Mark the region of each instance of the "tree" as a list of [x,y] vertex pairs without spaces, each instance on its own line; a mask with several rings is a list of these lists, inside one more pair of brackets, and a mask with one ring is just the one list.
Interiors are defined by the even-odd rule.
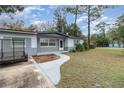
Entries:
[[88,31],[88,46],[90,49],[90,26],[91,22],[97,20],[99,17],[100,19],[102,8],[103,10],[104,6],[98,5],[99,6],[89,5],[84,5],[82,6],[83,8],[84,13],[88,16],[87,17]]
[[108,24],[104,22],[101,22],[97,24],[96,27],[97,30],[102,33],[104,38],[106,37],[106,29],[109,24]]
[[[71,24],[70,27],[70,31],[69,35],[72,36],[78,37],[79,35],[79,37],[82,36],[82,33],[80,29],[77,25],[73,24]],[[74,27],[75,25],[75,29]]]
[[82,14],[82,10],[80,6],[78,5],[76,5],[74,6],[65,7],[64,9],[65,13],[69,13],[74,15],[74,23],[76,26],[77,20],[77,16],[81,14]]
[[82,32],[81,34],[81,31],[79,31],[79,27],[77,25],[77,16],[81,14],[82,14],[82,9],[80,8],[83,8],[78,5],[73,6],[65,7],[64,10],[65,13],[69,13],[73,15],[74,15],[74,22],[75,23],[71,24],[70,28],[71,26],[71,33],[70,31],[71,35],[76,36],[81,36]]
[[43,22],[40,26],[40,27],[42,30],[43,31],[54,31],[55,29],[55,24],[54,23],[46,22],[44,24]]
[[122,15],[119,17],[118,16],[117,25],[120,26],[124,25],[124,14]]
[[[7,14],[12,20],[13,18],[14,17],[10,14],[14,14],[16,12],[20,12],[24,10],[24,7],[20,5],[0,5],[0,15],[5,14]],[[4,27],[6,27],[7,23],[5,22],[4,21],[2,27],[1,25],[2,29]]]
[[21,20],[16,21],[15,23],[7,24],[7,28],[15,30],[24,30],[25,29],[24,26],[24,22]]
[[92,43],[96,43],[96,41],[98,34],[92,34],[91,37],[91,41]]
[[7,13],[10,17],[10,18],[14,19],[13,18],[11,14],[13,14],[17,12],[22,12],[24,10],[24,6],[20,5],[0,5],[0,15],[4,13]]
[[92,43],[98,47],[108,47],[109,45],[109,41],[107,37],[105,37],[100,33],[98,34],[92,34],[91,37],[91,43]]
[[123,46],[124,48],[124,14],[119,17],[118,16],[117,24],[118,22],[117,26],[118,24],[118,30],[119,36],[122,40]]
[[54,23],[46,22],[41,22],[37,23],[31,25],[35,27],[35,30],[40,31],[55,31],[55,24]]
[[30,31],[33,32],[31,31],[36,31],[37,29],[38,28],[34,25],[32,24],[27,28],[26,29],[26,30]]
[[122,39],[123,47],[124,49],[124,26],[119,26],[118,31],[119,31],[119,35]]
[[5,13],[14,13],[18,11],[23,11],[24,9],[24,7],[19,5],[0,5],[0,14]]
[[111,27],[107,33],[107,35],[106,35],[110,42],[111,40],[112,44],[113,48],[114,46],[114,42],[117,41],[118,43],[118,47],[120,47],[120,37],[118,31],[118,29],[115,23],[112,28]]
[[54,12],[54,21],[56,24],[56,30],[60,32],[63,32],[64,30],[64,28],[66,25],[67,24],[66,19],[63,13],[62,12],[61,8],[57,8]]

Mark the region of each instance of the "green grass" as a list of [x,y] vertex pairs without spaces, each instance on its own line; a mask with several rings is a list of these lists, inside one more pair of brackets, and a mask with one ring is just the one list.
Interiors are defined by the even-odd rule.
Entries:
[[74,88],[75,87],[86,87],[90,88],[95,87],[124,87],[124,57],[121,53],[121,50],[123,49],[116,49],[98,48],[96,49],[84,52],[71,53],[67,53],[71,58],[71,60],[70,60],[66,63],[61,66],[61,78],[60,83],[55,87],[70,87]]

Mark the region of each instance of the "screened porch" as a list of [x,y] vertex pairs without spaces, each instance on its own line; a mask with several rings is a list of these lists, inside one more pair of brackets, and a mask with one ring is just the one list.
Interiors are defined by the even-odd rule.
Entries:
[[25,39],[17,38],[13,38],[11,39],[0,39],[0,64],[12,63],[19,62],[23,62],[28,60],[27,54],[25,52]]

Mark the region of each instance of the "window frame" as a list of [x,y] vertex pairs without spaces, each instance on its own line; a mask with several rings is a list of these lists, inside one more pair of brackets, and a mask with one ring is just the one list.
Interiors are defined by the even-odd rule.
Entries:
[[[40,47],[56,47],[56,39],[52,38],[46,39],[48,38],[40,38]],[[46,46],[41,46],[41,41],[43,40],[48,40],[48,45]],[[55,40],[55,46],[50,46],[50,44],[49,46],[50,42],[51,39]]]

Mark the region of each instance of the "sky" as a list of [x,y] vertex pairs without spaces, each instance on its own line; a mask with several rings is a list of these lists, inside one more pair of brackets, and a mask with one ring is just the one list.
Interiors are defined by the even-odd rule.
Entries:
[[[24,12],[18,12],[15,14],[13,14],[14,19],[9,19],[11,18],[7,15],[6,14],[0,15],[0,25],[2,22],[6,22],[10,23],[14,22],[18,20],[23,20],[25,24],[26,27],[30,26],[32,24],[37,24],[45,22],[52,22],[53,20],[53,14],[54,10],[58,7],[65,7],[63,6],[51,6],[47,5],[46,7],[46,5],[38,6],[31,6],[27,5],[29,6],[23,6],[25,7],[23,11]],[[107,23],[112,24],[116,22],[117,18],[118,17],[122,15],[123,13],[124,15],[124,6],[117,6],[114,8],[108,8],[103,10],[101,16],[102,17],[97,20],[91,23],[91,33],[96,33],[96,31],[94,29],[96,24],[97,24],[101,21],[103,21]],[[82,14],[83,15],[78,15],[77,24],[80,28],[83,34],[86,35],[87,35],[87,23],[86,25],[87,16]],[[70,24],[74,22],[74,16],[71,14],[67,14],[66,17],[68,24]]]

